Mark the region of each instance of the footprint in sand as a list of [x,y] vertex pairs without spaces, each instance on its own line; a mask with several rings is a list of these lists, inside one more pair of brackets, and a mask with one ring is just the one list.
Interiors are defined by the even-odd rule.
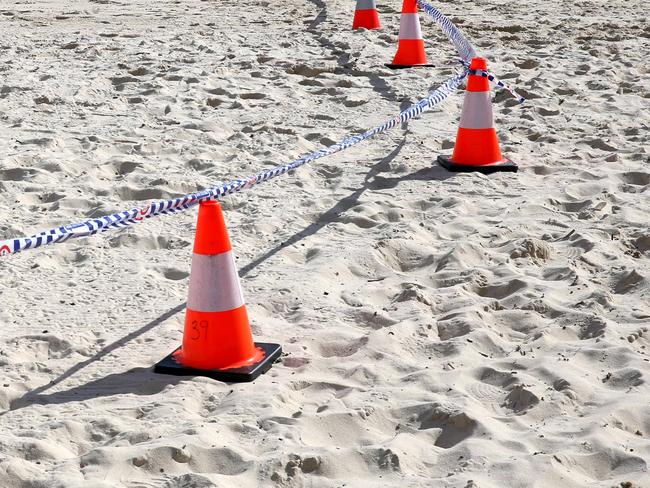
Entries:
[[624,173],[617,175],[620,180],[628,184],[638,186],[645,186],[650,185],[650,173],[642,172],[628,172]]
[[474,291],[477,295],[488,298],[503,299],[515,293],[528,288],[530,286],[525,281],[515,278],[502,284],[484,285],[486,286],[479,285],[474,287]]
[[440,433],[436,439],[434,445],[445,449],[451,448],[471,436],[478,426],[477,422],[465,413],[447,405],[433,404],[431,407],[425,408],[417,416],[415,421],[419,430],[440,429]]
[[642,385],[644,381],[642,372],[634,368],[624,368],[617,371],[607,373],[602,379],[602,383],[611,388],[619,390],[626,389]]
[[524,413],[532,408],[539,403],[540,399],[532,392],[522,385],[515,385],[506,396],[502,406],[518,414]]

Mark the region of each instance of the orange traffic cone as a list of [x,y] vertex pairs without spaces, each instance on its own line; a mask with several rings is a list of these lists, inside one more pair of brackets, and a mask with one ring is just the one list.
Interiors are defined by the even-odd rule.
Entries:
[[[503,171],[514,172],[518,171],[518,166],[508,159],[502,156],[496,131],[493,125],[493,119],[489,83],[486,77],[476,74],[469,74],[460,123],[452,156],[438,156],[438,163],[450,171],[455,172],[469,172],[476,171],[486,174]],[[470,70],[487,70],[486,60],[481,58],[473,58],[470,65]]]
[[403,0],[402,15],[401,13],[398,47],[396,54],[392,63],[385,66],[394,69],[418,66],[430,66],[427,61],[419,19],[417,0]]
[[381,27],[378,12],[377,12],[375,0],[357,0],[353,23],[353,29],[365,28],[366,29],[380,29]]
[[207,201],[200,204],[192,263],[184,331],[182,346],[155,366],[154,371],[161,374],[206,376],[223,381],[238,382],[251,381],[268,370],[281,353],[281,346],[276,344],[254,343],[232,250],[220,204],[215,201]]

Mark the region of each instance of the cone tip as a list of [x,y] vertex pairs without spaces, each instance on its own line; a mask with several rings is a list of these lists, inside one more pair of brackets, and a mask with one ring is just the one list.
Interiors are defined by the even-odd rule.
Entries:
[[232,250],[226,226],[221,207],[218,201],[214,200],[210,200],[205,202],[201,202],[198,215],[194,247],[194,253],[208,255],[220,254]]
[[487,70],[487,62],[485,58],[476,57],[471,60],[470,69],[475,70]]

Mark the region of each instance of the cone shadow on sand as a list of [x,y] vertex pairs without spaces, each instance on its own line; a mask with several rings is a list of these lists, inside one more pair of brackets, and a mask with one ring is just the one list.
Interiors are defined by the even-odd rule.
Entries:
[[323,0],[308,0],[311,2],[319,9],[319,13],[317,15],[311,23],[307,28],[308,31],[316,28],[320,24],[326,21],[328,16],[327,11],[327,7]]
[[[121,394],[133,394],[141,396],[146,396],[158,394],[173,384],[179,384],[183,379],[177,378],[170,382],[169,378],[162,377],[153,373],[151,368],[135,368],[123,372],[111,374],[89,382],[68,389],[50,393],[37,393],[43,391],[43,387],[35,389],[20,397],[11,401],[9,411],[13,411],[36,404],[45,405],[84,401]],[[51,383],[44,386],[49,388],[54,385]],[[8,412],[3,412],[2,415]]]
[[[46,394],[44,392],[60,384],[89,365],[97,362],[124,346],[131,341],[145,334],[180,312],[185,309],[186,304],[182,303],[166,312],[142,327],[113,342],[85,361],[76,364],[55,379],[46,384],[29,391],[22,396],[11,401],[9,411],[20,409],[33,404],[46,403],[64,403],[71,400],[75,401],[120,393],[127,393],[129,382],[115,383],[115,388],[109,388],[108,392],[98,388],[97,384],[107,385],[109,383],[102,383],[104,379],[84,384],[65,391]],[[163,378],[158,383],[161,390],[170,383],[168,379]],[[119,378],[132,373],[125,372],[115,374],[105,378]],[[151,369],[145,369],[142,374],[148,377],[155,377]],[[73,392],[79,393],[73,393],[74,398],[69,395]],[[1,412],[1,416],[8,412]],[[130,375],[129,381],[134,378]],[[138,393],[136,390],[131,393]],[[96,393],[101,390],[101,394]],[[154,387],[153,383],[150,387]]]

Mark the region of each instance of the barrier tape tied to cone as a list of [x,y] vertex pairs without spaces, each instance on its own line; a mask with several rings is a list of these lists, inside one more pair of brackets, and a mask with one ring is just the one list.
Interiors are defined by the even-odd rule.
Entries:
[[496,131],[494,127],[490,88],[488,78],[475,74],[479,71],[485,72],[487,68],[487,60],[480,58],[475,58],[471,60],[469,76],[460,121],[453,153],[451,157],[439,155],[438,160],[439,164],[448,170],[454,172],[471,172],[475,171],[487,174],[498,172],[517,172],[518,166],[502,155]]
[[473,72],[470,68],[471,60],[477,57],[477,53],[471,44],[458,28],[451,20],[434,7],[423,0],[416,0],[418,5],[433,21],[437,23],[455,47],[460,57],[460,62],[466,69],[470,70],[470,74],[476,74],[486,77],[500,88],[508,90],[520,103],[525,103],[525,98],[518,94],[512,87],[498,79],[498,78],[486,70],[477,70]]
[[486,78],[490,81],[495,83],[499,87],[506,90],[512,94],[514,98],[516,98],[519,103],[522,104],[527,100],[517,92],[514,88],[507,84],[502,81],[496,77],[487,70],[477,69],[479,70],[473,70],[469,68],[471,64],[466,63],[461,60],[461,64],[469,69],[469,74],[481,76]]

